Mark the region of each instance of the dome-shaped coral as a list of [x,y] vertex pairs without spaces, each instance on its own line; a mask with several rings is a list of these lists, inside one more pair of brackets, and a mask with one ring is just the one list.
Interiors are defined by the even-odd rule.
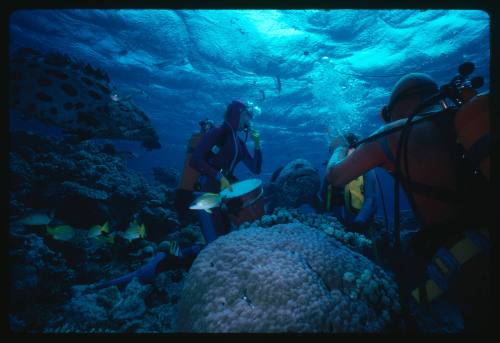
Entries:
[[313,230],[301,224],[285,224],[267,228],[252,228],[233,232],[209,244],[198,256],[190,270],[184,286],[179,307],[178,330],[200,332],[371,332],[383,330],[399,308],[396,285],[390,277],[380,268],[361,255],[352,251],[331,237],[318,230]]

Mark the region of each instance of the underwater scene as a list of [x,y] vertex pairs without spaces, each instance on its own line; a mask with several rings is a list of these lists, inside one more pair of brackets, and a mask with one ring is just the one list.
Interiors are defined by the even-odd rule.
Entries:
[[9,199],[8,328],[13,333],[443,333],[481,332],[491,329],[489,210],[479,199],[491,191],[489,155],[490,17],[481,10],[163,9],[23,9],[10,12],[8,53],[9,113]]

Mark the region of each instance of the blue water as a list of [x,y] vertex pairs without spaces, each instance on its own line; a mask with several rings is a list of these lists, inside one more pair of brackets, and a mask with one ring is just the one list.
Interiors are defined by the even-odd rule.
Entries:
[[[296,158],[306,158],[324,175],[322,162],[328,159],[327,147],[334,134],[352,131],[363,137],[369,135],[381,125],[379,110],[385,104],[395,82],[407,72],[426,72],[440,85],[450,81],[461,62],[472,61],[477,65],[475,75],[482,75],[486,81],[481,91],[489,90],[489,17],[485,12],[474,10],[330,10],[175,10],[18,10],[9,17],[9,52],[27,46],[42,51],[60,51],[87,62],[106,71],[122,95],[133,94],[133,100],[150,118],[160,137],[161,149],[147,152],[136,142],[118,141],[119,148],[133,150],[138,157],[129,161],[129,167],[143,172],[146,177],[151,177],[151,168],[160,166],[181,169],[188,138],[195,131],[199,120],[208,117],[220,124],[225,106],[233,99],[252,100],[262,108],[262,115],[254,120],[254,125],[261,133],[264,158],[261,178],[267,181],[274,170]],[[379,200],[379,215],[383,215],[382,196],[389,217],[393,210],[393,179],[382,170],[377,169],[383,188]],[[11,112],[11,130],[24,129],[39,131],[48,135],[58,135],[58,129],[17,121]],[[241,164],[235,172],[242,179],[251,175]],[[401,209],[409,209],[408,202],[402,193]]]

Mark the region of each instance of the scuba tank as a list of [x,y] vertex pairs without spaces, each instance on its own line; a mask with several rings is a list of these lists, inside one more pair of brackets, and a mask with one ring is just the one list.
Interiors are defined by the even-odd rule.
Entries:
[[193,191],[196,182],[199,176],[199,172],[197,171],[189,165],[193,151],[196,147],[203,136],[204,132],[193,133],[188,142],[185,159],[183,169],[178,188],[189,191]]
[[198,133],[194,133],[190,138],[187,145],[187,149],[182,172],[177,189],[176,188],[174,204],[176,211],[181,221],[187,220],[189,211],[189,206],[193,199],[193,193],[196,189],[197,183],[200,173],[195,169],[190,166],[191,157],[194,150],[206,132],[213,126],[213,122],[207,118],[199,122],[200,130]]
[[180,189],[188,191],[192,191],[195,189],[195,185],[198,179],[200,173],[189,165],[191,160],[192,153],[202,138],[209,129],[213,127],[213,122],[207,118],[199,122],[200,128],[200,132],[192,134],[188,142],[187,147],[185,159],[183,169],[178,187]]

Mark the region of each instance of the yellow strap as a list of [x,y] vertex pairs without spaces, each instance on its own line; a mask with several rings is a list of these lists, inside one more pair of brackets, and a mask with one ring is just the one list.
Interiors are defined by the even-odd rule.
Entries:
[[460,264],[463,264],[469,260],[474,256],[480,252],[481,252],[481,248],[479,247],[472,241],[468,238],[465,238],[457,243],[449,250],[450,252]]
[[[472,240],[466,237],[462,239],[450,248],[449,251],[461,266],[468,261],[476,255],[482,251],[481,247],[477,246]],[[443,292],[437,285],[433,280],[427,280],[424,287],[426,288],[427,296],[427,301],[431,302],[433,300],[442,294]],[[448,268],[441,260],[439,257],[435,257],[434,262],[443,273],[445,276],[450,272]],[[419,288],[415,288],[412,292],[413,297],[420,303],[420,293]],[[487,238],[489,239],[489,232],[485,230],[479,231]]]
[[434,261],[444,275],[446,275],[450,272],[448,268],[446,266],[441,260],[439,257],[436,257],[434,260]]
[[[427,296],[427,302],[431,302],[432,301],[441,295],[443,292],[439,286],[432,280],[427,280],[424,286]],[[420,295],[420,290],[421,289],[417,288],[412,291],[412,295],[415,299],[417,302],[421,302]]]

